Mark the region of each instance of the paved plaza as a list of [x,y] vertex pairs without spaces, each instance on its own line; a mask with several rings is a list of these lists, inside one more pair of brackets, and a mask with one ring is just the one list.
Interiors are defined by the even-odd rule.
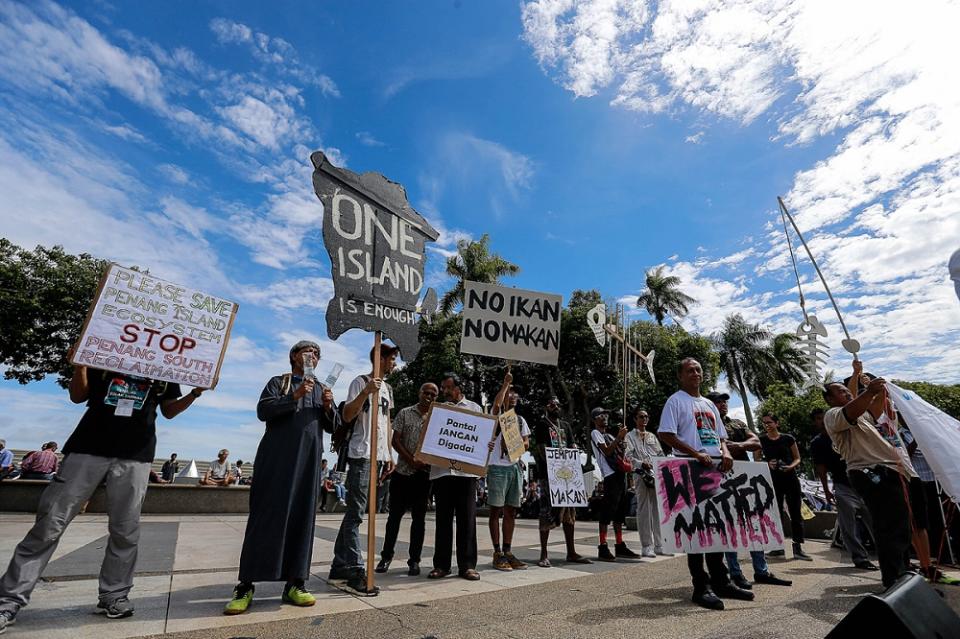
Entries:
[[[406,577],[407,525],[403,525],[394,568],[385,576],[377,575],[383,593],[375,598],[357,598],[328,586],[326,580],[341,515],[320,515],[317,520],[312,576],[307,586],[319,599],[314,608],[300,609],[280,603],[280,584],[259,584],[254,603],[247,614],[229,618],[220,613],[235,583],[246,515],[144,516],[136,583],[131,598],[138,610],[131,619],[111,621],[95,614],[98,571],[106,540],[106,517],[83,514],[70,526],[36,590],[31,605],[22,611],[6,636],[57,639],[135,637],[171,633],[208,639],[239,637],[514,637],[710,637],[723,635],[745,637],[822,637],[863,595],[880,590],[879,574],[852,570],[827,543],[808,543],[814,562],[771,561],[775,572],[796,581],[793,588],[758,587],[755,603],[730,602],[724,613],[705,612],[689,604],[689,581],[683,557],[587,565],[566,565],[561,561],[564,551],[560,530],[551,534],[553,568],[501,573],[490,566],[492,552],[484,518],[478,521],[481,580],[473,583],[453,577],[438,581],[426,580],[432,556],[433,518],[429,516],[422,577]],[[33,515],[4,513],[0,530],[0,562],[6,563],[14,547],[33,523]],[[519,520],[514,543],[515,555],[532,563],[539,557],[536,521]],[[587,556],[595,556],[597,540],[594,521],[578,524],[578,551]],[[953,609],[960,609],[960,588],[945,589]],[[635,531],[630,533],[627,542],[638,548]],[[378,532],[382,534],[386,516],[378,517]]]

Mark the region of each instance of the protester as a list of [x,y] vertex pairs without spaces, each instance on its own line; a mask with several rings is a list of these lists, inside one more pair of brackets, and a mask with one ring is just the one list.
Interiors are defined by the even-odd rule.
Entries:
[[[681,360],[678,367],[679,390],[669,397],[662,412],[658,435],[679,456],[692,458],[706,467],[717,467],[725,473],[732,468],[733,460],[726,446],[726,431],[719,412],[713,403],[700,395],[700,386],[703,380],[702,367],[696,359],[688,357]],[[687,558],[694,589],[692,601],[705,608],[716,610],[724,610],[723,597],[750,601],[754,599],[754,594],[731,583],[725,567],[723,553],[689,553]],[[707,571],[703,570],[706,559]],[[719,458],[719,465],[713,458]]]
[[[598,559],[602,561],[615,561],[617,557],[634,559],[640,557],[627,547],[623,539],[623,526],[630,506],[626,483],[626,467],[623,449],[627,431],[625,427],[618,429],[616,436],[607,432],[609,411],[597,406],[591,412],[592,425],[591,442],[594,456],[603,477],[604,494],[599,521],[599,532]],[[608,528],[612,522],[615,534],[615,554],[611,553],[607,541]]]
[[420,565],[425,533],[425,520],[430,489],[430,466],[414,458],[430,408],[440,392],[435,384],[428,382],[419,387],[418,403],[400,410],[394,419],[392,445],[399,458],[391,481],[392,485],[390,496],[389,511],[380,559],[375,572],[386,573],[392,561],[402,518],[408,509],[411,513],[410,537],[407,575],[420,576]]
[[[810,452],[816,473],[822,484],[827,501],[837,504],[837,521],[845,549],[850,553],[854,566],[860,569],[872,571],[878,570],[877,566],[870,561],[860,536],[860,527],[857,520],[858,514],[872,534],[872,520],[864,502],[852,487],[847,474],[847,466],[843,459],[834,449],[833,444],[825,429],[823,409],[814,409],[810,415],[817,434],[810,443]],[[828,483],[828,473],[833,485],[832,491]]]
[[656,435],[646,429],[649,422],[649,415],[646,410],[636,405],[630,413],[633,428],[625,437],[625,456],[631,463],[635,473],[634,489],[636,504],[636,519],[641,545],[641,556],[651,558],[659,555],[672,556],[672,553],[667,553],[662,550],[656,492],[654,484],[654,457],[662,457],[664,453]]
[[41,450],[28,453],[21,462],[21,479],[28,479],[51,480],[57,472],[59,467],[60,461],[56,454],[58,446],[57,442],[50,441],[42,445]]
[[0,438],[0,480],[6,477],[11,476],[14,471],[13,452],[6,448],[6,441]]
[[179,472],[179,464],[177,460],[177,453],[172,453],[169,460],[165,461],[161,469],[161,475],[164,480],[171,483]]
[[[432,570],[427,577],[431,579],[444,578],[450,574],[453,542],[453,525],[456,518],[456,548],[458,575],[462,578],[473,581],[479,580],[480,576],[476,569],[477,559],[476,516],[477,476],[448,467],[435,465],[431,467],[430,477],[436,502],[436,538]],[[447,403],[473,412],[483,412],[479,405],[465,398],[459,376],[454,373],[447,373],[441,383],[441,390]]]
[[[722,419],[728,438],[726,442],[728,450],[734,461],[750,461],[749,452],[759,451],[761,446],[759,437],[741,420],[730,417],[728,413],[728,402],[730,398],[728,393],[710,392],[705,397],[714,403]],[[793,581],[782,579],[774,575],[769,569],[764,552],[760,550],[750,551],[755,582],[768,585],[791,586]],[[744,575],[736,552],[724,553],[731,580],[737,586],[744,589],[752,589],[752,584]]]
[[241,485],[245,484],[245,478],[243,468],[244,461],[238,459],[234,466],[234,473],[235,481],[237,485]]
[[762,421],[766,430],[766,435],[761,437],[761,459],[766,460],[769,466],[779,509],[782,514],[785,501],[789,514],[791,526],[793,558],[812,562],[812,558],[801,549],[804,542],[804,526],[801,512],[802,494],[800,482],[796,470],[800,463],[801,459],[797,443],[793,435],[779,432],[779,418],[775,414],[768,412],[762,415]]
[[318,496],[324,431],[332,434],[339,420],[331,390],[311,377],[304,377],[304,360],[315,362],[320,358],[320,347],[314,341],[302,340],[289,350],[291,373],[272,377],[267,383],[257,404],[257,417],[267,425],[256,454],[254,465],[257,470],[257,480],[250,488],[250,508],[239,563],[238,584],[223,611],[229,615],[241,614],[249,608],[255,591],[255,582],[284,582],[281,601],[297,606],[313,606],[316,600],[304,587],[309,577],[314,540],[315,514]]
[[[371,425],[372,415],[370,397],[375,391],[379,391],[377,423],[377,458],[386,461],[388,470],[392,471],[393,463],[390,451],[390,411],[393,406],[393,395],[391,387],[384,379],[394,368],[399,350],[395,345],[381,344],[379,358],[379,378],[371,374],[357,376],[350,384],[342,417],[345,423],[354,423],[346,452],[348,468],[346,491],[346,511],[335,542],[334,555],[329,576],[331,580],[343,580],[347,590],[362,596],[374,596],[379,593],[379,587],[367,590],[367,577],[362,554],[360,528],[368,503],[368,495],[371,470]],[[375,349],[371,349],[369,357],[372,365],[374,361]]]
[[[848,476],[853,487],[864,501],[871,515],[883,585],[886,589],[893,585],[897,578],[909,569],[909,549],[911,542],[908,505],[904,495],[910,476],[903,466],[899,453],[876,429],[868,410],[877,397],[883,400],[885,379],[875,378],[856,398],[842,383],[829,383],[824,385],[822,393],[825,401],[831,407],[824,416],[825,428],[847,465]],[[858,377],[862,369],[855,360],[854,371]]]
[[593,562],[576,552],[574,536],[575,531],[576,509],[569,507],[553,507],[550,500],[545,448],[578,448],[571,426],[560,419],[560,403],[558,397],[551,397],[547,402],[544,409],[544,416],[538,421],[533,430],[533,437],[535,444],[532,451],[536,462],[535,472],[540,488],[539,519],[540,554],[538,566],[548,568],[552,565],[549,560],[547,546],[551,529],[558,526],[562,526],[566,547],[566,563],[589,564]]
[[44,491],[37,507],[36,523],[16,548],[6,572],[0,580],[0,633],[13,622],[19,609],[28,604],[31,594],[67,527],[99,485],[106,482],[109,539],[100,572],[98,611],[112,619],[128,617],[135,611],[127,596],[132,589],[139,542],[141,508],[156,447],[156,412],[158,407],[165,418],[172,419],[189,407],[204,391],[195,388],[181,398],[179,384],[152,380],[75,365],[69,387],[70,400],[76,403],[87,402],[87,410],[64,446],[65,457],[56,477]]
[[205,486],[217,486],[224,487],[232,485],[236,482],[236,476],[228,460],[229,450],[225,449],[221,449],[218,453],[218,458],[210,463],[203,477],[200,478],[199,484]]
[[[493,567],[502,571],[509,571],[527,568],[527,564],[516,558],[512,552],[512,544],[517,510],[520,506],[523,478],[519,460],[511,462],[507,454],[504,437],[500,435],[490,442],[490,453],[487,471],[487,500],[489,507],[488,525],[494,549]],[[512,373],[508,370],[505,375],[501,388],[494,401],[493,410],[494,415],[516,409],[520,397],[512,385]],[[529,446],[530,430],[525,419],[517,414],[521,436],[525,451]],[[501,513],[502,515],[502,547],[501,544]]]

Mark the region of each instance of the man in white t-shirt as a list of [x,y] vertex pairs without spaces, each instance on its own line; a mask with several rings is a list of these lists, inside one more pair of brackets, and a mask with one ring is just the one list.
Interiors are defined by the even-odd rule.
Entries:
[[[436,506],[435,552],[433,562],[434,568],[427,577],[431,579],[444,578],[450,574],[453,548],[453,525],[456,518],[456,552],[459,577],[469,580],[479,580],[480,576],[476,569],[477,559],[476,514],[477,476],[437,464],[432,464],[430,477]],[[482,412],[482,408],[476,403],[465,398],[459,376],[454,373],[446,373],[441,383],[441,390],[447,403],[475,412]]]
[[[366,575],[363,562],[360,528],[367,506],[370,475],[371,421],[371,396],[379,389],[377,436],[377,459],[386,462],[386,473],[393,472],[393,461],[390,451],[390,411],[394,405],[391,386],[383,379],[394,369],[399,348],[389,344],[382,344],[380,349],[379,378],[371,374],[358,376],[351,382],[342,411],[343,422],[355,422],[347,450],[348,468],[346,484],[346,509],[336,540],[330,574],[330,580],[345,580],[347,589],[363,596],[374,596],[380,591],[375,585],[372,591],[366,590]],[[373,362],[374,352],[372,348],[369,359]]]
[[[727,436],[721,415],[713,402],[701,396],[700,387],[703,381],[701,364],[695,358],[684,358],[678,367],[679,390],[670,397],[664,406],[658,431],[659,438],[672,449],[677,456],[692,458],[704,466],[718,467],[725,472],[732,468],[733,461],[724,441]],[[731,583],[725,566],[723,552],[711,553],[688,553],[688,567],[692,578],[694,590],[692,602],[709,609],[724,610],[724,605],[721,597],[750,601],[754,600],[754,594]],[[703,569],[706,558],[707,572]]]
[[[520,461],[511,462],[505,449],[503,436],[497,436],[490,444],[490,453],[487,471],[488,504],[490,509],[488,521],[491,538],[494,548],[493,567],[502,571],[511,571],[517,569],[526,569],[527,565],[512,554],[512,540],[515,526],[516,510],[520,507],[523,484],[523,473],[520,467]],[[519,400],[518,393],[512,387],[513,374],[508,370],[505,375],[502,386],[494,401],[493,412],[496,415],[516,408]],[[525,419],[518,415],[519,427],[525,450],[529,445],[530,430]],[[501,528],[500,524],[501,512],[503,516],[501,547]]]
[[207,470],[204,475],[199,481],[200,485],[211,486],[229,486],[236,482],[236,478],[228,460],[229,450],[225,449],[221,449],[218,454],[218,458],[210,463]]

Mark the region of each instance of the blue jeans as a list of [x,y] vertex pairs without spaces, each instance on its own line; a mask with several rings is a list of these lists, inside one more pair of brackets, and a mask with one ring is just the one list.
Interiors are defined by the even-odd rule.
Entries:
[[342,484],[334,484],[334,490],[335,494],[338,501],[345,501],[346,491],[346,487]]
[[[753,565],[754,574],[767,574],[769,571],[763,551],[750,551],[751,560]],[[739,564],[738,557],[736,552],[726,552],[725,555],[731,577],[743,576],[742,570]]]
[[369,483],[369,460],[349,458],[346,485],[346,510],[335,542],[334,555],[331,569],[345,568],[350,569],[363,569],[363,562],[360,529],[364,514],[367,508]]

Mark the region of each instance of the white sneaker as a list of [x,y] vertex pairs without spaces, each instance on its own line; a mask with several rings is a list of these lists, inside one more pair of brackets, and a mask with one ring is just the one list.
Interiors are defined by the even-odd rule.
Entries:
[[651,558],[655,558],[656,554],[651,547],[643,547],[641,553],[641,557]]

